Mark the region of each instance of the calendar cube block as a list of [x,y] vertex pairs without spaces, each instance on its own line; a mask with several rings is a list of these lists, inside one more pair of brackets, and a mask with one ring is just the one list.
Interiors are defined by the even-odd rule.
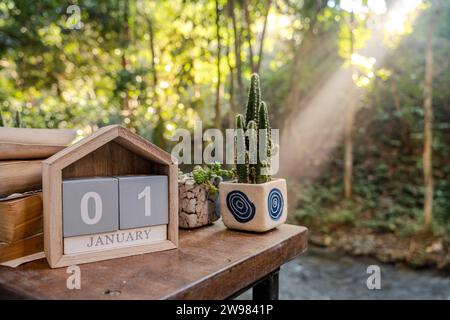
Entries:
[[119,225],[120,229],[125,229],[149,226],[168,224],[168,181],[167,176],[157,175],[149,176],[121,176],[117,177],[119,181],[119,212],[120,210]]
[[68,237],[106,232],[114,231],[118,230],[119,215],[118,200],[118,181],[116,178],[102,177],[94,178],[72,179],[63,180],[62,185],[63,209],[63,236]]

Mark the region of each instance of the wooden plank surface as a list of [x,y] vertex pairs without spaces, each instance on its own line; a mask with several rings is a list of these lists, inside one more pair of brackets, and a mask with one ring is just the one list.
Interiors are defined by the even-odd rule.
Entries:
[[42,193],[40,192],[28,196],[1,201],[0,202],[0,242],[5,242],[9,243],[18,241],[43,232],[43,218],[42,197]]
[[180,230],[179,249],[81,265],[81,290],[67,290],[66,283],[68,276],[66,268],[50,269],[44,259],[26,264],[15,269],[0,266],[0,288],[28,298],[45,299],[224,299],[259,280],[285,263],[305,251],[307,247],[307,228],[285,224],[268,232],[260,234],[240,232],[226,229],[220,221],[211,226],[193,230]]
[[44,159],[49,157],[61,150],[67,146],[61,145],[37,145],[33,144],[13,143],[0,142],[0,160],[6,160],[29,159]]
[[44,245],[44,237],[42,233],[11,243],[0,242],[0,262],[4,262],[19,258],[40,252],[42,252]]
[[16,193],[38,190],[42,185],[42,160],[13,160],[11,161],[0,161],[0,195],[1,197],[10,195]]

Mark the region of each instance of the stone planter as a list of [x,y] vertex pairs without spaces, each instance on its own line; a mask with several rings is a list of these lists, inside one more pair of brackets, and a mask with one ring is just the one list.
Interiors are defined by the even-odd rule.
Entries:
[[190,229],[208,225],[219,219],[220,215],[220,208],[218,204],[218,196],[217,192],[213,194],[211,191],[209,186],[205,184],[197,185],[190,174],[180,176],[178,181],[179,193],[179,225],[181,228]]
[[224,224],[231,229],[260,232],[263,232],[274,228],[286,221],[288,212],[286,183],[285,179],[273,179],[272,181],[261,184],[252,184],[229,182],[222,182],[219,186],[221,213]]

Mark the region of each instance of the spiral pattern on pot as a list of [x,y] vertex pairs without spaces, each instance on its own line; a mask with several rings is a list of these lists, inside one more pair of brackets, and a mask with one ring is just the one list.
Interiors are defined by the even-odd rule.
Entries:
[[274,220],[278,220],[281,216],[283,211],[284,203],[283,195],[282,194],[280,190],[276,188],[275,188],[270,191],[270,192],[268,196],[268,209],[270,217]]
[[239,222],[244,223],[252,220],[255,215],[256,210],[254,205],[243,192],[235,190],[228,193],[226,199],[228,209],[236,220]]

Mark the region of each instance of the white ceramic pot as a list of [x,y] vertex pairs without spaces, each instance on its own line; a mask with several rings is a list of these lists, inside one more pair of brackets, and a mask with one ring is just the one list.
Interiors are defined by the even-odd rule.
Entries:
[[261,184],[251,184],[231,182],[222,182],[219,186],[221,215],[224,223],[228,228],[233,229],[258,232],[263,232],[274,228],[282,224],[286,221],[288,212],[286,183],[285,179],[273,179],[272,181]]

